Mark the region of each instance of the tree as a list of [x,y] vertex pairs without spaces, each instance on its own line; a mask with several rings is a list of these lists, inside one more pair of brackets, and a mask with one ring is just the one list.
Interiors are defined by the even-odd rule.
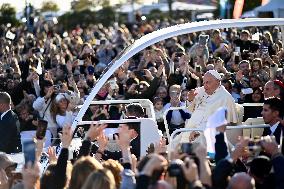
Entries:
[[4,24],[11,23],[13,25],[18,25],[19,23],[19,22],[16,18],[16,11],[14,7],[12,7],[9,3],[6,3],[2,4],[2,5],[0,9],[0,24]]
[[76,0],[78,1],[73,1],[71,5],[72,10],[78,12],[89,9],[92,7],[93,7],[93,1],[91,0]]
[[48,12],[50,11],[55,12],[59,11],[59,7],[58,6],[55,2],[51,1],[45,1],[42,3],[41,12]]
[[91,24],[94,24],[96,20],[95,14],[96,13],[88,9],[85,10],[81,11],[77,12],[77,11],[68,12],[62,15],[58,18],[59,22],[65,29],[70,30],[68,29],[73,29],[78,25],[85,27]]

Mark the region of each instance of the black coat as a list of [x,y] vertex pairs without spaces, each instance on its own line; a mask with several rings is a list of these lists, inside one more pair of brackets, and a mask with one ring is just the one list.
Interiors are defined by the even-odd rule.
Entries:
[[[277,127],[274,133],[273,134],[275,137],[277,143],[280,144],[281,134],[281,130],[283,134],[284,130],[284,126],[280,123]],[[270,128],[264,128],[263,135],[264,136],[270,135],[271,133]]]
[[0,151],[8,153],[15,153],[20,151],[20,138],[17,126],[17,121],[16,116],[14,112],[10,110],[3,116],[2,120],[0,120],[0,136],[1,134],[0,141]]

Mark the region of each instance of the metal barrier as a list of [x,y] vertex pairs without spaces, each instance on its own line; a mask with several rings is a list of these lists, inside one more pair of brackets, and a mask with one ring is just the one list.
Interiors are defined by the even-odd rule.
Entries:
[[[200,132],[204,132],[204,130],[196,128],[180,128],[182,129],[178,129],[173,132],[169,139],[169,141],[171,149],[173,148],[173,142],[172,142],[174,138],[178,133],[187,132],[196,131]],[[227,126],[226,130],[239,129],[251,129],[251,130],[255,128],[267,128],[270,126],[265,124],[261,124],[259,125],[243,125],[231,126]]]

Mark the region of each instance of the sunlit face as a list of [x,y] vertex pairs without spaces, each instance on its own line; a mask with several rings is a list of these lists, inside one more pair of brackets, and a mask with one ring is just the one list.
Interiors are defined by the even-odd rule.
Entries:
[[260,102],[262,96],[262,92],[259,90],[255,90],[253,94],[252,95],[252,101],[256,103]]
[[181,101],[185,102],[188,98],[188,92],[189,91],[186,90],[182,91],[181,96]]
[[263,107],[263,109],[261,113],[263,117],[265,124],[269,124],[272,120],[278,117],[279,112],[275,111],[273,111],[270,107],[270,105],[266,104],[264,104]]
[[137,134],[135,130],[131,129],[128,128],[130,127],[126,124],[119,124],[118,130],[118,134],[123,133],[130,131],[130,136],[131,138],[135,137],[136,133]]
[[98,105],[93,105],[89,107],[91,108],[90,109],[92,113],[94,113],[101,107]]
[[240,38],[241,38],[242,41],[248,41],[248,37],[249,37],[247,33],[242,33]]
[[167,90],[165,89],[158,89],[157,92],[157,96],[161,98],[166,98],[167,96]]
[[19,113],[19,115],[22,120],[26,120],[29,116],[29,114],[28,110],[24,109]]
[[220,85],[220,81],[218,80],[213,76],[209,73],[206,73],[203,78],[203,83],[205,91],[208,95],[212,95],[215,91]]
[[251,88],[254,88],[261,87],[261,82],[257,79],[253,77],[250,79],[250,84]]
[[241,70],[243,74],[243,75],[248,76],[250,72],[250,65],[247,63],[242,63],[241,65],[240,63],[239,70]]
[[63,111],[67,109],[68,103],[66,99],[64,98],[62,98],[58,103],[59,109]]
[[252,69],[253,71],[257,71],[260,70],[260,67],[258,62],[254,61],[253,63],[252,61]]
[[160,110],[163,109],[163,105],[162,101],[159,101],[155,103],[154,106],[156,110]]
[[174,100],[180,100],[181,94],[181,92],[180,91],[176,89],[173,89],[169,91],[170,98]]
[[274,85],[272,81],[270,81],[265,84],[263,92],[264,96],[265,99],[273,97],[277,97],[278,96],[277,92],[278,91],[274,89]]

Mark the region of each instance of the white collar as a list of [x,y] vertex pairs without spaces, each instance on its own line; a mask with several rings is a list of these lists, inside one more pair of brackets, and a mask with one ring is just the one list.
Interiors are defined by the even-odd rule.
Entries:
[[3,120],[1,119],[12,109],[8,109],[8,110],[2,113],[0,118],[1,118],[0,120]]
[[271,126],[270,127],[271,135],[273,135],[278,126],[280,122],[279,120],[278,122]]

